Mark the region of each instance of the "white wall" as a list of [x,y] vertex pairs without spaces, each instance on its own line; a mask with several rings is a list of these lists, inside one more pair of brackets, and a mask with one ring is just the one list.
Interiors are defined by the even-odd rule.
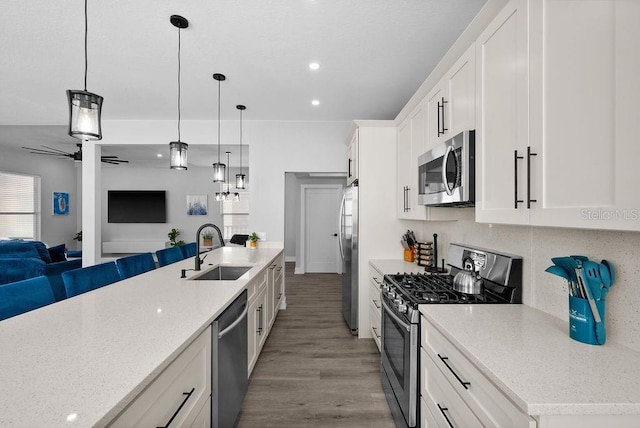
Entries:
[[[187,171],[179,171],[166,168],[142,168],[131,166],[120,165],[115,167],[103,167],[101,180],[102,192],[102,208],[101,220],[103,241],[124,240],[168,240],[167,232],[174,227],[182,233],[177,238],[187,242],[194,242],[196,232],[199,226],[205,223],[214,223],[222,229],[220,210],[220,202],[215,201],[215,192],[219,191],[219,185],[212,184],[212,168],[205,168],[189,167]],[[167,223],[137,223],[133,224],[107,223],[107,190],[165,190],[167,203]],[[208,195],[208,216],[191,216],[186,213],[186,195]]]
[[524,258],[524,291],[523,299],[525,304],[539,309],[568,322],[568,295],[565,281],[543,271],[552,264],[551,257],[579,254],[584,255],[597,262],[604,258],[613,263],[616,269],[616,281],[607,297],[606,303],[605,320],[608,340],[617,342],[640,351],[640,314],[637,303],[640,299],[640,288],[637,283],[640,276],[640,265],[637,258],[637,250],[640,246],[640,232],[617,232],[594,230],[497,225],[482,224],[471,221],[460,221],[456,222],[407,222],[409,226],[414,227],[419,239],[431,240],[432,233],[438,233],[440,251],[445,251],[449,242],[458,242],[495,249],[520,255]]
[[[51,156],[42,156],[28,153],[25,149],[2,147],[2,154],[0,158],[0,171],[36,175],[41,177],[41,238],[48,246],[65,243],[67,247],[73,249],[77,248],[77,241],[72,240],[77,232],[77,220],[80,206],[77,189],[77,174],[75,162],[69,159],[61,159]],[[69,193],[69,215],[63,216],[52,216],[52,195],[53,191]]]

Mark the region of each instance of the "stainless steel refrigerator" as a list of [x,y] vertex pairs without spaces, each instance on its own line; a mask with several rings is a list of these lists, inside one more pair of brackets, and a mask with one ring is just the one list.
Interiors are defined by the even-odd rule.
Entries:
[[342,276],[342,308],[345,321],[354,335],[358,333],[358,184],[356,180],[355,182],[345,188],[340,210],[340,235],[339,237],[340,249],[343,265]]

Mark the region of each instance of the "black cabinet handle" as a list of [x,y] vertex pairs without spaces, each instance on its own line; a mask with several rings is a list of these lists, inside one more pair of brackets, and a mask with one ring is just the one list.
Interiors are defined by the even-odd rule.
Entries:
[[186,396],[178,408],[174,413],[170,419],[165,426],[159,427],[156,428],[168,428],[180,411],[184,406],[195,390],[195,388],[191,388],[193,389],[189,392],[183,392],[183,396],[184,394]]
[[351,166],[352,160],[350,157],[348,160],[348,177],[350,178],[352,175],[351,170]]
[[514,152],[514,208],[518,210],[518,203],[520,203],[524,202],[523,200],[519,200],[518,197],[518,160],[523,158],[522,156],[518,156],[518,152],[516,149]]
[[445,128],[445,122],[446,124],[445,115],[445,104],[449,102],[445,100],[443,96],[442,98],[442,102],[441,106],[442,112],[441,118],[442,116],[442,132],[439,132],[438,136],[446,134],[445,133],[445,131],[448,131],[448,128]]
[[411,208],[410,209],[409,202],[409,194],[410,188],[409,186],[405,186],[404,189],[404,212],[409,212]]
[[263,329],[262,325],[263,325],[262,315],[263,311],[263,305],[260,305],[256,310],[258,313],[258,328],[256,332],[260,335],[262,335],[262,331]]
[[531,152],[531,148],[529,145],[527,148],[527,208],[531,208],[531,203],[533,202],[537,202],[537,200],[535,199],[531,199],[531,157],[533,156],[537,156],[537,153],[533,153]]
[[437,354],[437,355],[440,359],[463,387],[468,390],[468,386],[472,384],[469,382],[463,381],[453,369],[447,364],[448,357],[444,357],[439,354]]
[[445,419],[449,426],[449,427],[454,428],[454,427],[448,417],[445,412],[449,410],[448,408],[444,407],[443,407],[439,404],[437,404],[438,407],[441,413]]
[[377,300],[373,299],[372,298],[372,302],[373,302],[375,307],[378,309],[382,308],[381,307],[380,305],[379,307]]
[[381,337],[382,336],[378,333],[378,329],[376,327],[372,327],[372,331],[373,330],[376,337],[376,338],[380,339]]

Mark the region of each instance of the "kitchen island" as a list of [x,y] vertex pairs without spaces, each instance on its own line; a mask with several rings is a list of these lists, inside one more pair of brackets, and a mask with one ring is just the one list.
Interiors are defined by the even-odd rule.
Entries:
[[602,346],[589,345],[570,339],[568,332],[568,320],[564,321],[533,308],[523,305],[421,305],[422,323],[422,404],[428,420],[442,419],[440,408],[445,408],[447,417],[464,421],[499,426],[562,427],[640,427],[640,354],[619,344],[608,342]]
[[[105,426],[147,387],[181,352],[187,348],[236,297],[282,253],[282,248],[251,249],[240,247],[223,247],[207,253],[202,270],[219,264],[253,266],[241,279],[230,281],[189,280],[195,274],[193,257],[0,322],[0,426],[38,427]],[[180,278],[182,269],[187,269],[187,278]]]

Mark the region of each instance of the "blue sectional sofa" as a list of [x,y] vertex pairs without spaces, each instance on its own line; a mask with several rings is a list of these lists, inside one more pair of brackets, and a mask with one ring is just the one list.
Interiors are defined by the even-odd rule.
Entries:
[[14,282],[43,275],[49,279],[56,301],[64,300],[67,296],[61,275],[65,271],[82,267],[82,259],[66,260],[64,244],[48,248],[45,244],[39,241],[9,240],[0,240],[0,285]]

